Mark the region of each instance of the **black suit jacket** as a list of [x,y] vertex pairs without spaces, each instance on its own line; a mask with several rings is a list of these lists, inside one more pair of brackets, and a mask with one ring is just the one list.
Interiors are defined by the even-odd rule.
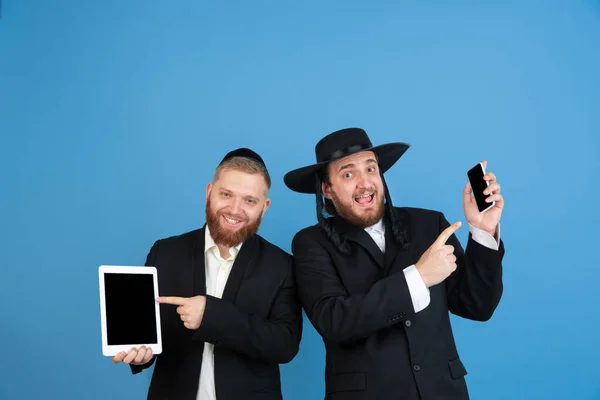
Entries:
[[505,246],[501,243],[498,251],[487,248],[474,241],[470,234],[465,252],[454,234],[446,243],[454,246],[457,259],[457,269],[443,282],[430,288],[431,303],[422,311],[415,313],[403,269],[415,263],[449,224],[440,212],[411,208],[395,208],[395,213],[408,228],[410,244],[406,250],[400,250],[391,237],[391,229],[386,228],[386,253],[382,253],[365,229],[353,227],[339,219],[334,222],[336,228],[351,246],[351,254],[345,255],[336,250],[319,225],[306,228],[296,234],[292,244],[297,284],[302,304],[310,321],[323,338],[326,349],[326,400],[469,399],[464,377],[466,372],[456,348],[450,322],[449,312],[468,319],[484,321],[490,318],[498,304],[503,291],[501,263]]
[[[215,388],[218,400],[282,400],[279,365],[291,361],[298,352],[302,328],[302,314],[295,287],[291,256],[258,235],[255,235],[244,243],[233,265],[221,299],[207,295],[205,312],[199,329],[192,330],[185,328],[176,311],[175,305],[160,304],[163,352],[144,366],[131,366],[132,373],[138,373],[156,363],[148,393],[148,400],[196,400],[204,343],[214,343]],[[185,234],[156,241],[148,254],[146,265],[158,268],[159,295],[187,297],[206,294],[204,250],[205,227]]]

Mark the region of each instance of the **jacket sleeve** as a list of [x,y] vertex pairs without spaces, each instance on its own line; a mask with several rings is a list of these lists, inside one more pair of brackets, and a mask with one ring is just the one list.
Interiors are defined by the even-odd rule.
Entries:
[[401,273],[388,276],[375,283],[368,292],[350,295],[346,290],[337,273],[331,257],[323,246],[306,232],[300,232],[293,238],[292,247],[296,277],[301,301],[308,317],[319,334],[327,341],[333,343],[348,343],[365,338],[382,329],[387,328],[413,315],[414,310],[405,276]]
[[[465,252],[455,234],[446,242],[454,247],[454,253],[457,259],[457,269],[445,280],[449,311],[457,316],[478,321],[486,321],[491,318],[503,294],[502,267],[502,261],[504,254],[504,244],[501,240],[498,250],[490,249],[476,242],[470,232]],[[442,213],[439,214],[439,233],[450,225]]]
[[287,273],[284,281],[273,303],[268,317],[264,318],[245,311],[228,301],[207,295],[204,314],[200,326],[194,334],[194,340],[209,342],[270,363],[286,363],[291,361],[298,352],[302,331],[302,311],[297,295],[295,282],[290,259],[287,264]]
[[[159,241],[156,241],[151,248],[146,258],[145,266],[154,266],[155,261],[156,259],[156,255],[158,251]],[[156,359],[157,355],[154,355],[148,363],[141,365],[137,365],[129,364],[131,369],[132,374],[137,374],[148,368],[152,366]]]

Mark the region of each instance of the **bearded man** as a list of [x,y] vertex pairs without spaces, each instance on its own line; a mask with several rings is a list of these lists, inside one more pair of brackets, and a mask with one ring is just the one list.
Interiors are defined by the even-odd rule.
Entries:
[[302,314],[295,287],[291,256],[257,234],[260,223],[271,202],[267,197],[271,182],[265,163],[259,155],[250,149],[242,148],[228,153],[216,169],[213,181],[206,186],[206,223],[201,229],[156,241],[148,254],[146,265],[157,267],[159,284],[163,347],[163,353],[154,357],[150,348],[132,349],[113,358],[113,362],[129,364],[134,375],[155,364],[147,398],[178,400],[282,400],[279,365],[290,362],[298,352],[302,329]]
[[496,177],[488,172],[484,178],[489,184],[484,192],[492,208],[484,213],[479,213],[469,182],[463,188],[463,207],[470,233],[465,251],[454,234],[461,222],[450,225],[442,212],[414,207],[393,207],[384,175],[408,149],[408,144],[399,142],[373,146],[364,129],[350,128],[331,133],[318,142],[315,149],[317,163],[288,172],[283,179],[292,191],[316,195],[317,224],[303,229],[294,236],[292,246],[297,284],[302,304],[310,321],[322,337],[326,347],[325,400],[392,400],[443,399],[464,400],[469,398],[464,376],[467,372],[456,348],[449,317],[450,313],[470,320],[485,321],[492,317],[503,293],[502,270],[504,246],[499,237],[499,222],[504,203]]

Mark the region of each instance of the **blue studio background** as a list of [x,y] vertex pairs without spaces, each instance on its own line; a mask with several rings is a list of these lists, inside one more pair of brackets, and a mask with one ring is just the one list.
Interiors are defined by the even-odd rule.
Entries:
[[[506,245],[504,297],[493,319],[485,324],[453,318],[455,333],[473,399],[600,399],[598,283],[600,272],[597,264],[600,124],[600,3],[596,1],[408,2],[210,2],[141,0],[117,1],[64,0],[51,2],[3,0],[0,21],[0,173],[1,178],[0,399],[144,399],[151,373],[132,376],[124,365],[115,366],[101,354],[97,266],[104,264],[141,264],[154,240],[198,228],[204,221],[204,190],[219,159],[233,147],[250,146],[264,156],[273,177],[272,203],[260,233],[287,251],[294,232],[315,221],[313,197],[287,191],[282,180],[284,172],[314,161],[314,145],[320,137],[341,127],[360,126],[367,130],[375,143],[404,140],[413,146],[387,176],[395,204],[441,209],[450,221],[463,219],[461,196],[468,168],[485,158],[501,184],[506,201],[501,233]],[[281,369],[285,400],[319,399],[323,397],[323,344],[307,322],[299,356]],[[464,244],[468,230],[464,225],[458,233]]]

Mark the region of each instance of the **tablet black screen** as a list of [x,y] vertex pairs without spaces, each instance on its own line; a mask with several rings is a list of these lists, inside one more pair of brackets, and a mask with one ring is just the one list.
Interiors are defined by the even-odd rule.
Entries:
[[147,274],[106,273],[104,277],[107,333],[107,345],[148,344],[157,343],[155,303],[153,275]]

